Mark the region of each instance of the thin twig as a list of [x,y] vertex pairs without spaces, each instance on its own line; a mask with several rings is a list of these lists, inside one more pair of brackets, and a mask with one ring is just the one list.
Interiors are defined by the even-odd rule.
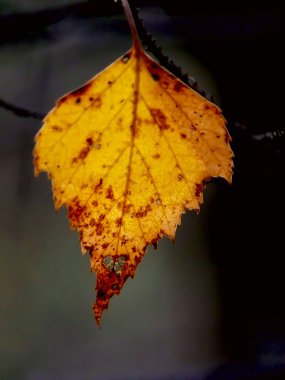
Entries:
[[44,117],[46,115],[38,112],[36,112],[20,107],[16,106],[1,99],[0,100],[0,107],[4,108],[5,110],[10,111],[16,115],[22,117],[34,118],[35,119],[42,120]]

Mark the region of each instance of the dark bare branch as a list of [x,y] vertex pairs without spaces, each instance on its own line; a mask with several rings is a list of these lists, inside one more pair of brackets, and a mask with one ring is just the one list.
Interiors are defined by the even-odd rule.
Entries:
[[15,114],[16,115],[22,117],[34,118],[35,119],[41,120],[44,118],[45,114],[40,113],[25,109],[26,108],[19,107],[0,99],[0,107]]

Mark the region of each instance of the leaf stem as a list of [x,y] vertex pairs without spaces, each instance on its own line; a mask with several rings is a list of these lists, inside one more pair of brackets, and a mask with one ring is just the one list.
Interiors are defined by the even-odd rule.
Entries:
[[130,6],[128,2],[128,0],[120,0],[122,1],[122,5],[129,24],[132,36],[133,42],[133,46],[136,52],[141,51],[141,45],[137,29],[136,25]]

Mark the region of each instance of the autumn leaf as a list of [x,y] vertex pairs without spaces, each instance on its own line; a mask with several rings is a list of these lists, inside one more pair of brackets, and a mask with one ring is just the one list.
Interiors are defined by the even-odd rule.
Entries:
[[201,96],[157,63],[144,52],[140,44],[128,4],[123,1],[133,36],[133,47],[125,54],[83,86],[58,100],[56,106],[46,117],[42,128],[37,135],[34,156],[35,173],[46,171],[51,179],[56,210],[63,206],[68,207],[68,215],[72,228],[79,230],[82,252],[90,252],[91,270],[97,273],[97,298],[94,307],[95,318],[98,323],[112,296],[119,293],[128,277],[132,277],[149,244],[155,246],[163,234],[173,239],[182,214],[187,209],[199,210],[203,197],[204,182],[212,177],[222,177],[231,183],[232,173],[232,153],[229,143],[230,138],[225,126],[225,121],[218,107]]

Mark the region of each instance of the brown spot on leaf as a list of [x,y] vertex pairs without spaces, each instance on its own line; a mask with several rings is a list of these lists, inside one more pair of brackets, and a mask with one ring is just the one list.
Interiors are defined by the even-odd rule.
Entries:
[[122,218],[121,217],[116,220],[116,224],[118,227],[122,225]]
[[90,251],[92,249],[92,245],[91,245],[88,243],[84,243],[82,244],[84,251],[89,251],[89,254],[91,257],[92,255],[92,253]]
[[81,98],[79,97],[77,98],[76,98],[75,102],[76,104],[80,104],[81,102]]
[[203,192],[203,188],[204,188],[203,184],[198,184],[197,182],[195,189],[195,196],[198,197],[199,197],[202,192]]
[[80,151],[78,158],[82,159],[81,160],[85,159],[88,154],[90,149],[89,150],[89,146],[84,148]]
[[181,181],[184,177],[180,172],[178,175],[178,181]]
[[102,100],[100,95],[97,95],[94,99],[93,97],[92,106],[95,108],[100,108],[102,104]]
[[[86,84],[82,86],[70,93],[70,95],[77,97],[78,97],[84,94],[89,90],[92,85],[92,84],[93,83],[90,82],[86,83]],[[67,96],[69,96],[68,94]]]
[[151,109],[151,114],[155,120],[158,126],[161,130],[164,130],[169,129],[169,126],[166,121],[166,118],[163,112],[159,109]]
[[86,141],[89,146],[92,146],[93,144],[93,139],[91,138],[87,138]]
[[61,132],[62,130],[62,128],[60,126],[54,125],[51,127],[53,131],[57,132]]
[[125,204],[123,210],[124,213],[129,213],[130,210],[132,206],[131,204]]
[[71,221],[72,226],[78,225],[82,215],[86,208],[85,206],[80,205],[80,203],[77,197],[75,197],[70,205],[68,209],[68,216]]
[[106,198],[109,199],[114,200],[114,195],[113,191],[112,186],[109,186],[107,190],[107,193]]
[[152,208],[148,203],[146,207],[144,208],[146,209],[141,209],[141,210],[135,213],[135,215],[137,218],[141,218],[146,216],[148,213],[148,212],[152,210]]
[[157,73],[151,73],[152,78],[156,81],[159,81],[160,77]]
[[87,157],[88,153],[89,153],[93,143],[92,139],[88,139],[86,140],[87,144],[84,148],[81,149],[77,157],[74,157],[72,160],[72,164],[74,164],[81,160],[82,161]]
[[180,133],[180,135],[182,139],[186,139],[187,135],[184,133]]
[[180,81],[176,81],[174,86],[173,89],[175,92],[181,92],[181,91],[184,86]]
[[59,106],[67,101],[69,97],[69,95],[66,95],[57,100],[56,104]]
[[100,222],[104,220],[105,219],[105,215],[104,214],[100,214],[98,221]]
[[165,88],[168,89],[169,85],[169,82],[167,81],[163,81],[163,83],[162,83]]
[[102,224],[101,223],[97,223],[96,226],[96,232],[98,235],[102,235],[102,234],[104,230],[104,228]]
[[229,134],[227,133],[226,132],[224,137],[226,144],[228,144],[231,139],[230,138]]
[[101,177],[99,181],[95,186],[94,189],[95,193],[99,192],[101,190],[103,181]]
[[92,201],[92,205],[95,207],[99,206],[98,205],[98,201],[96,200],[94,201]]
[[159,159],[160,158],[160,154],[157,153],[152,156],[154,159]]
[[106,293],[102,290],[98,290],[97,293],[97,299],[101,299],[102,300],[106,298]]
[[92,228],[95,224],[95,220],[92,218],[90,221],[90,225]]

